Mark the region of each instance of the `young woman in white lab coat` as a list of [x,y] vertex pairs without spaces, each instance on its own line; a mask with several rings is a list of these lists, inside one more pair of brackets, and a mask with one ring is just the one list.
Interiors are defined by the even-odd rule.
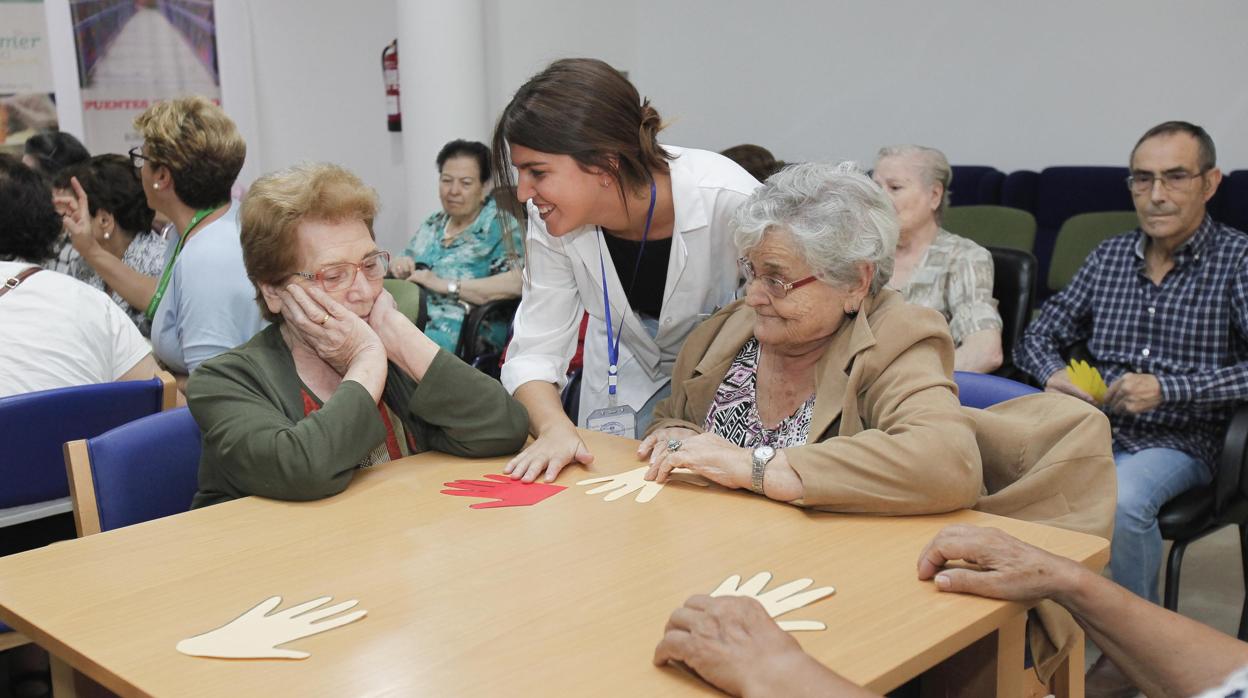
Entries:
[[644,432],[655,404],[669,393],[671,368],[686,336],[701,320],[733,299],[738,277],[730,218],[758,183],[734,162],[712,152],[659,145],[660,116],[621,73],[594,58],[557,60],[522,86],[502,113],[493,138],[499,184],[515,183],[518,198],[528,204],[526,283],[501,381],[528,409],[534,441],[505,468],[514,479],[552,481],[569,462],[588,464],[594,458],[563,410],[559,393],[576,346],[582,313],[590,316],[585,342],[578,424],[598,428],[621,411],[635,414],[636,436]]

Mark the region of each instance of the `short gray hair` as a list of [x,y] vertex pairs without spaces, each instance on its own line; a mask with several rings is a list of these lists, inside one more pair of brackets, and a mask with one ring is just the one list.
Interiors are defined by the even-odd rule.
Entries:
[[851,161],[838,164],[810,163],[789,166],[773,175],[738,208],[734,220],[736,230],[734,240],[740,254],[744,255],[760,243],[766,232],[783,230],[792,235],[802,256],[820,280],[841,288],[853,287],[859,280],[859,264],[873,264],[874,271],[869,293],[876,294],[891,278],[899,232],[899,223],[892,203],[885,193]]
[[936,213],[937,220],[941,221],[950,204],[951,194],[952,169],[944,153],[936,148],[910,144],[882,147],[876,155],[876,164],[885,157],[913,157],[918,160],[920,179],[924,186],[942,185],[942,202]]

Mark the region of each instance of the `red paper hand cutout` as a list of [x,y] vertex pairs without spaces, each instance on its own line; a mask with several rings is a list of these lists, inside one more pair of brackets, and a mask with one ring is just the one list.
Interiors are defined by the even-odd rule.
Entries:
[[469,506],[473,509],[480,509],[516,506],[529,506],[539,503],[565,489],[567,487],[538,482],[526,483],[512,479],[506,475],[488,474],[483,476],[491,480],[458,480],[443,484],[449,488],[440,492],[449,495],[492,499],[496,501],[477,503]]

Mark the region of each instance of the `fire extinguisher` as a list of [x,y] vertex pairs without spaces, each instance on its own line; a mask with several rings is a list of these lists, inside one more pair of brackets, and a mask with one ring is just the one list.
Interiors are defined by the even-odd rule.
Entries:
[[390,132],[401,132],[401,119],[399,73],[399,59],[397,43],[397,38],[382,51],[382,67],[384,79],[387,107],[387,127]]

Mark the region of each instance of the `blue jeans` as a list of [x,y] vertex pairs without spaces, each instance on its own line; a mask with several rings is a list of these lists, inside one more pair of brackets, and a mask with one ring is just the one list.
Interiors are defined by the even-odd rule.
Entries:
[[1111,551],[1110,569],[1114,581],[1155,604],[1159,603],[1158,578],[1162,561],[1163,543],[1157,519],[1160,508],[1170,499],[1193,487],[1209,483],[1212,478],[1211,469],[1202,461],[1181,451],[1165,448],[1149,448],[1133,454],[1125,451],[1114,451],[1118,484],[1118,497]]

